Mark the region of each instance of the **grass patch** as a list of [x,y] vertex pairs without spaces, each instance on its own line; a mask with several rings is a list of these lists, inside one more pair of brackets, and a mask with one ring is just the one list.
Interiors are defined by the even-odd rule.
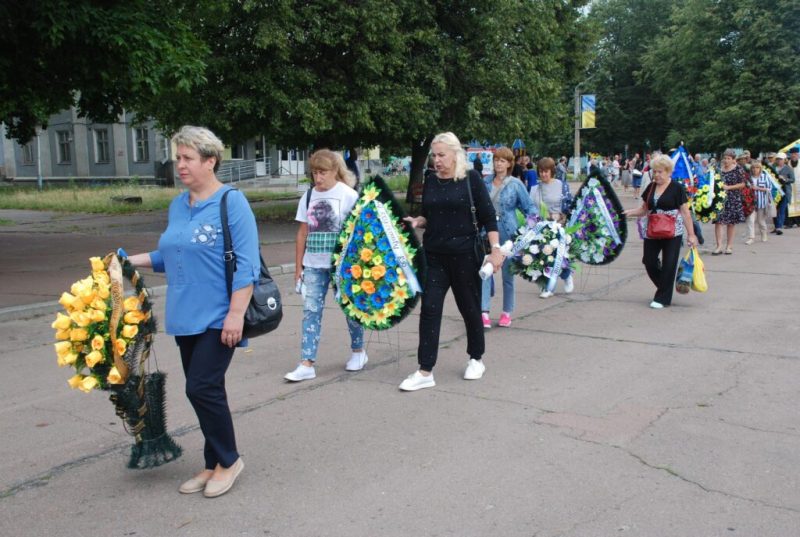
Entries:
[[[172,199],[184,190],[174,188],[130,186],[120,186],[74,187],[48,187],[41,191],[28,187],[0,189],[0,209],[35,210],[75,213],[114,214],[127,214],[167,209]],[[300,195],[295,192],[278,192],[267,190],[249,190],[244,192],[251,202],[258,202],[276,200],[296,200]],[[116,197],[141,197],[142,204],[129,204],[112,201]]]
[[1,219],[0,217],[0,226],[4,226],[13,225],[14,223],[13,221],[5,219]]

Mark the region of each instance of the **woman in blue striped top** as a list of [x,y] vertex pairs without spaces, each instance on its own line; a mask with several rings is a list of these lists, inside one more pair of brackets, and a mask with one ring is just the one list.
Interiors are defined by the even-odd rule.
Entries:
[[[769,218],[770,207],[773,203],[771,192],[771,183],[767,173],[763,170],[761,162],[757,160],[752,160],[750,166],[750,178],[751,186],[755,193],[755,221],[760,229],[762,242],[767,242],[767,222]],[[755,238],[755,226],[753,220],[748,220],[748,235],[747,244],[752,244]]]

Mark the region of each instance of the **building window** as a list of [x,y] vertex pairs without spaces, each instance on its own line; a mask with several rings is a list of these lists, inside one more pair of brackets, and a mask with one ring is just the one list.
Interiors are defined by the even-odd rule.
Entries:
[[70,131],[57,131],[57,162],[60,164],[67,164],[71,163],[71,143],[72,139]]
[[22,147],[22,161],[23,165],[34,165],[34,141],[30,141]]
[[110,161],[109,142],[108,129],[94,129],[95,151],[95,163],[107,163]]
[[146,162],[150,160],[149,153],[149,142],[148,138],[149,132],[148,128],[143,127],[134,128],[134,162]]
[[243,160],[245,157],[245,148],[243,144],[236,144],[231,147],[231,160]]
[[161,163],[167,163],[170,159],[169,154],[170,144],[170,140],[163,136],[159,138],[158,148],[159,155],[159,159]]

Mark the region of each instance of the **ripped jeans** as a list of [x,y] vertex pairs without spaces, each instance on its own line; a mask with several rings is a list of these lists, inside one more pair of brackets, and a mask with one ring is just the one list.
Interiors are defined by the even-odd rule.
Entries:
[[[303,281],[305,289],[302,328],[301,353],[301,360],[308,360],[315,363],[321,334],[321,325],[325,299],[331,280],[330,269],[310,268],[306,267],[303,272]],[[355,351],[363,348],[363,329],[361,325],[348,317],[346,318],[351,340],[351,349]]]

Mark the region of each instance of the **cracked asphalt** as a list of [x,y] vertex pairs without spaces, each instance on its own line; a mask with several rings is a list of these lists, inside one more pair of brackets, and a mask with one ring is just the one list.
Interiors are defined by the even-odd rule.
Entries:
[[[343,316],[330,298],[325,313],[317,379],[290,385],[281,378],[298,360],[301,305],[287,273],[276,276],[286,298],[284,322],[275,333],[253,340],[248,350],[238,350],[227,381],[239,446],[247,466],[232,492],[215,500],[176,492],[180,483],[202,467],[202,437],[183,391],[177,348],[166,334],[158,333],[153,360],[167,375],[169,430],[186,451],[180,459],[154,470],[138,471],[125,468],[130,441],[104,393],[83,394],[67,388],[68,370],[58,368],[52,348],[51,315],[0,321],[0,340],[4,341],[0,426],[0,535],[288,536],[424,536],[593,537],[620,535],[655,537],[768,536],[789,537],[800,534],[800,426],[798,422],[800,359],[797,313],[800,289],[796,282],[800,228],[747,247],[739,237],[733,256],[705,257],[710,288],[707,294],[676,295],[673,306],[658,312],[647,307],[654,291],[641,266],[641,243],[631,228],[631,239],[619,260],[605,267],[583,267],[576,277],[576,293],[540,300],[531,284],[517,280],[517,309],[511,329],[492,328],[487,334],[486,374],[479,382],[461,379],[466,362],[464,328],[451,298],[447,302],[435,388],[412,393],[399,392],[396,385],[416,367],[417,314],[390,331],[366,333],[369,363],[365,371],[347,374],[348,343]],[[163,315],[163,294],[155,298],[158,315]]]

